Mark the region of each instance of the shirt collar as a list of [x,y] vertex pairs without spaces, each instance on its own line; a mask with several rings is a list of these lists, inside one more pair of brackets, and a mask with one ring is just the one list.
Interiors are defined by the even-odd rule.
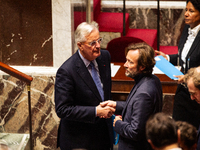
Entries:
[[[83,57],[81,53],[80,54],[80,50],[78,50],[78,52],[86,67],[88,67],[90,63],[90,61]],[[99,66],[98,65],[96,61],[96,59],[92,61],[95,67],[95,68]]]
[[200,29],[200,24],[198,25],[192,29],[190,28],[189,28],[188,32],[189,36],[190,34],[195,37],[199,31]]

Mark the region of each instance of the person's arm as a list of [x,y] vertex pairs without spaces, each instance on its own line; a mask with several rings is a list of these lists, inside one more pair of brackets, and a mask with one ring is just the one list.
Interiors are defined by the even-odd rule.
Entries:
[[124,108],[126,104],[126,101],[117,101],[116,105],[116,109],[115,114],[117,115],[121,115]]
[[169,55],[170,62],[175,66],[181,65],[180,64],[180,59],[179,61],[179,65],[178,63],[177,59],[178,61],[178,54],[172,54],[174,55]]
[[103,107],[108,106],[113,108],[114,112],[112,113],[115,113],[117,115],[121,115],[121,114],[126,103],[125,101],[117,101],[110,100],[106,101],[99,104]]
[[103,107],[100,105],[99,104],[96,108],[96,115],[101,118],[109,118],[114,114],[115,110],[115,108],[108,106]]
[[163,56],[165,59],[169,61],[169,56],[162,52],[157,50],[155,50],[155,54],[159,56]]
[[71,73],[68,73],[66,69],[61,69],[63,68],[59,69],[56,76],[55,89],[55,104],[56,112],[59,118],[62,118],[70,120],[86,122],[94,122],[95,120],[96,115],[95,112],[96,106],[82,106],[76,105],[76,103],[74,100],[75,94],[77,94],[79,93],[76,93],[75,86],[72,78],[70,74]]
[[133,97],[134,101],[131,106],[128,106],[126,112],[127,114],[124,116],[130,116],[131,121],[130,122],[121,121],[119,120],[115,122],[115,126],[114,130],[120,135],[126,138],[131,139],[136,141],[142,139],[145,134],[145,127],[146,121],[150,115],[152,113],[154,104],[152,99],[148,93],[141,93],[135,97]]
[[[81,94],[74,88],[77,86],[81,86],[74,83],[74,80],[78,80],[72,77],[71,73],[69,73],[66,69],[60,68],[62,69],[59,69],[56,76],[55,89],[55,102],[56,112],[58,116],[58,117],[70,120],[85,122],[89,122],[94,123],[96,117],[104,118],[108,118],[112,116],[114,109],[109,107],[107,107],[101,108],[99,104],[96,106],[89,105],[92,104],[87,102],[92,101],[92,93],[90,90],[82,89],[82,96],[83,97],[79,96],[80,99],[77,99],[77,95],[75,94]],[[77,101],[84,101],[78,103]]]
[[[157,50],[155,50],[155,54],[159,56],[163,56],[165,59],[172,63],[174,66],[180,65],[180,64],[178,64],[177,58],[178,59],[178,54],[172,54],[172,55],[168,55],[162,52]],[[180,62],[179,63],[180,63]]]

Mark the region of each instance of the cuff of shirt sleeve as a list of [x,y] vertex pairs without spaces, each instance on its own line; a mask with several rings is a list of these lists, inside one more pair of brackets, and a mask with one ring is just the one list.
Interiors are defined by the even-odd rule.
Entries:
[[168,61],[170,61],[170,59],[169,55],[166,55]]

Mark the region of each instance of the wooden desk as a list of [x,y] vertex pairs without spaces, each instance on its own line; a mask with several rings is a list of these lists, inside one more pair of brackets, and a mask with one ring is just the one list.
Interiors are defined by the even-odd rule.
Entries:
[[[125,68],[123,67],[123,63],[114,63],[114,65],[118,65],[122,66],[120,68],[114,77],[112,77],[112,91],[111,89],[113,99],[116,100],[126,100],[127,97],[134,84],[134,80],[129,77],[126,77],[125,74]],[[162,86],[163,94],[166,95],[175,95],[176,90],[177,86],[177,82],[171,79],[167,76],[164,74],[156,74],[156,76],[160,79]]]

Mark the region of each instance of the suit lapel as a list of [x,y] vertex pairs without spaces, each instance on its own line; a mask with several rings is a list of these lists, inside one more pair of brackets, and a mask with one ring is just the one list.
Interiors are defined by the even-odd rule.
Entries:
[[[183,48],[188,36],[188,31],[189,27],[187,24],[186,27],[183,32],[183,36],[182,34],[183,38],[183,39],[179,41],[179,45],[180,53],[181,55]],[[200,39],[200,31],[199,31],[192,45],[191,46],[191,47],[187,55],[186,60],[188,59],[191,54],[195,49],[195,47],[200,43],[198,42]]]
[[183,39],[182,37],[179,42],[179,46],[178,46],[180,50],[180,55],[182,51],[185,43],[187,39],[188,35],[188,27],[186,27],[186,30],[185,28],[182,34]]
[[178,46],[178,50],[179,56],[178,56],[180,61],[181,62],[179,62],[182,67],[182,62],[183,64],[181,57],[184,45],[186,41],[188,36],[188,32],[189,26],[187,25],[185,25],[185,29],[184,27],[183,32],[180,39]]
[[104,54],[102,54],[96,59],[98,66],[99,72],[102,84],[103,84],[104,98],[105,101],[105,88],[106,90],[105,86],[109,84],[105,82],[107,81],[104,79],[108,78],[105,76],[107,76],[106,63],[102,56]]
[[125,107],[123,109],[122,114],[122,118],[124,118],[124,116],[126,113],[127,107],[131,99],[135,93],[137,89],[137,87],[138,86],[134,85],[129,94],[126,101]]
[[76,64],[77,69],[77,73],[78,73],[80,77],[91,90],[101,102],[101,97],[95,84],[88,70],[80,57],[78,53],[77,52],[78,58]]
[[197,132],[197,147],[199,150],[200,146],[200,125]]
[[183,48],[188,36],[188,30],[189,26],[186,25],[181,36],[182,37],[184,37],[180,39],[178,46],[179,50],[178,48],[178,53],[179,57],[178,55],[180,61],[178,62],[180,63],[179,66],[180,64],[183,68],[182,63],[183,65],[182,58],[181,57]]
[[103,79],[106,79],[106,66],[105,62],[102,58],[102,55],[101,55],[96,59],[98,66],[101,79],[101,81],[103,84],[104,86],[105,84],[105,80]]
[[137,84],[136,82],[130,93],[126,101],[126,104],[122,112],[122,117],[123,119],[126,112],[127,108],[127,107],[130,101],[136,92],[137,90],[143,82],[146,82],[144,80],[147,78],[143,77]]
[[195,49],[198,44],[199,44],[200,38],[200,31],[199,31],[190,49],[187,55],[186,60],[188,59]]

